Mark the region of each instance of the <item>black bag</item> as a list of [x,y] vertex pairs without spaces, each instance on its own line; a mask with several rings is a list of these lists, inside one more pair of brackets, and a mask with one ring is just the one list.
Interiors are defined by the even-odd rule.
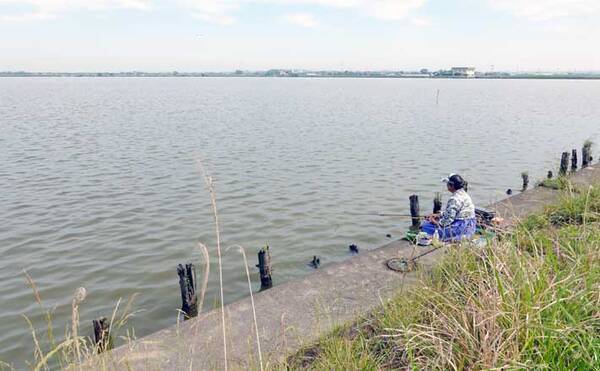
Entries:
[[494,219],[496,215],[497,214],[493,211],[482,208],[476,207],[475,209],[475,213],[478,220],[479,221],[484,224],[491,224],[493,218]]

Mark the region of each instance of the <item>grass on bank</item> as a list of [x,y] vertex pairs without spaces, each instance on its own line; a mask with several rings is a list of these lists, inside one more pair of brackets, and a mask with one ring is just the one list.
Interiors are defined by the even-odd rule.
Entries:
[[538,186],[556,190],[565,190],[569,188],[570,183],[567,177],[563,176],[558,176],[560,177],[554,178],[544,179],[538,183]]
[[337,370],[418,369],[525,369],[599,370],[600,363],[600,183],[578,193],[567,191],[559,204],[547,207],[546,212],[526,218],[511,232],[484,248],[465,245],[450,249],[439,265],[423,279],[423,285],[409,291],[386,304],[380,311],[360,320],[352,326],[341,328],[323,339],[318,344],[291,357],[285,367],[293,369]]

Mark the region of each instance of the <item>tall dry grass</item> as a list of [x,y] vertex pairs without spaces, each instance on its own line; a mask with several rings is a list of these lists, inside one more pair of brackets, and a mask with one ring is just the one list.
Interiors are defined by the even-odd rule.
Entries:
[[242,246],[238,245],[232,246],[233,247],[237,247],[242,255],[245,268],[245,271],[248,284],[248,288],[250,296],[253,316],[253,320],[256,340],[257,350],[259,361],[260,370],[263,371],[264,369],[261,347],[257,318],[251,281],[248,267],[248,263],[246,255],[245,250]]
[[223,346],[224,370],[227,371],[228,367],[227,346],[227,341],[226,328],[224,296],[222,266],[222,257],[221,252],[219,220],[215,190],[212,177],[207,174],[201,161],[197,161],[198,166],[204,179],[206,187],[209,193],[210,197],[213,218],[215,223],[216,249],[217,253],[219,277],[220,303],[221,308],[222,330]]
[[423,285],[408,291],[384,306],[382,310],[358,322],[351,331],[343,328],[322,340],[318,346],[312,349],[308,358],[302,352],[284,367],[316,369],[445,369],[455,370],[522,369],[597,370],[600,364],[600,189],[596,186],[577,192],[566,191],[560,202],[547,208],[544,213],[526,218],[513,231],[483,248],[467,244],[451,249],[431,274],[423,277]]
[[[95,357],[99,350],[93,339],[79,334],[80,321],[79,310],[87,295],[85,288],[81,287],[74,291],[71,302],[71,317],[69,323],[65,325],[63,340],[58,340],[54,333],[55,320],[53,314],[53,310],[45,307],[39,288],[27,271],[23,270],[26,282],[31,288],[35,302],[44,313],[46,340],[42,342],[34,324],[26,314],[22,315],[29,329],[33,343],[33,360],[26,362],[30,369],[35,371],[42,370],[73,370],[87,370],[90,366],[89,360]],[[119,336],[124,343],[133,341],[128,330],[124,335],[120,334],[131,318],[140,311],[133,311],[133,305],[136,295],[134,294],[128,300],[124,308],[120,309],[121,298],[117,302],[111,315],[109,336],[113,338]],[[0,370],[14,370],[13,366],[5,362],[0,362]],[[104,365],[99,362],[97,369],[105,369]]]
[[[34,299],[39,306],[45,313],[48,342],[48,346],[44,347],[40,341],[34,325],[26,315],[23,316],[30,330],[34,346],[33,352],[34,360],[28,364],[34,370],[65,369],[93,367],[105,370],[106,366],[103,360],[96,356],[99,350],[91,338],[84,337],[79,335],[79,307],[83,304],[86,294],[85,288],[79,288],[73,296],[71,306],[71,322],[65,331],[64,340],[56,341],[53,331],[54,325],[52,311],[44,308],[39,289],[31,276],[24,270],[25,278],[33,293]],[[221,319],[223,342],[223,369],[228,370],[227,332],[224,303],[224,286],[222,270],[222,252],[219,219],[215,188],[212,177],[208,176],[199,160],[198,165],[210,197],[211,210],[215,225],[216,249],[218,265]],[[133,302],[136,295],[132,295],[123,309],[120,309],[121,299],[117,301],[110,319],[110,338],[117,336],[117,332],[125,327],[131,317],[137,313],[133,308]],[[264,369],[257,318],[251,281],[247,258],[243,247],[236,245],[242,256],[253,312],[253,319],[258,357],[261,371]],[[202,243],[198,243],[198,248],[202,254],[204,266],[204,272],[199,295],[198,312],[202,312],[209,281],[210,267],[210,255],[207,246]],[[125,336],[121,336],[121,342],[130,343],[135,340],[128,328]],[[194,349],[190,349],[190,367],[193,368]],[[0,368],[12,368],[9,364],[0,362]]]

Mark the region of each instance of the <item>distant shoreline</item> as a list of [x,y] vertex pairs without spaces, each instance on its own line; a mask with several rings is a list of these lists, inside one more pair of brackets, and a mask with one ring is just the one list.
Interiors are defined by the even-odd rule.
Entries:
[[423,79],[462,80],[600,80],[600,76],[588,77],[526,77],[522,76],[502,77],[479,77],[471,78],[449,77],[412,77],[408,76],[396,77],[362,77],[340,76],[298,77],[279,77],[257,76],[187,76],[105,76],[83,75],[47,75],[25,76],[12,76],[0,74],[0,78],[88,78],[172,78],[262,78],[285,79]]
[[502,72],[481,74],[470,77],[449,76],[435,73],[427,74],[410,72],[368,71],[336,71],[296,72],[285,70],[269,70],[271,71],[252,72],[242,71],[218,73],[214,72],[163,72],[56,72],[0,72],[0,77],[60,77],[129,78],[133,77],[150,78],[173,77],[215,77],[248,78],[252,77],[293,78],[352,78],[363,79],[367,78],[388,79],[456,79],[466,80],[479,79],[525,79],[548,80],[600,80],[600,73],[558,73],[554,74],[548,73],[516,73]]

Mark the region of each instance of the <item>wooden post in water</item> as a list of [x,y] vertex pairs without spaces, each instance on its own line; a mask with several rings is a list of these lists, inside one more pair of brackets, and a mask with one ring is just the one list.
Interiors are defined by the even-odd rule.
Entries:
[[440,193],[438,192],[437,191],[433,202],[433,213],[436,214],[440,213],[442,208],[442,198]]
[[572,150],[571,159],[571,171],[574,172],[577,170],[578,166],[577,150],[575,149]]
[[271,265],[271,259],[268,245],[262,249],[258,253],[258,263],[257,268],[258,266],[260,272],[261,286],[261,291],[272,287],[272,278],[271,274],[272,270]]
[[567,152],[563,152],[562,154],[560,166],[560,174],[561,176],[565,176],[567,173],[568,169],[569,157],[569,153]]
[[528,172],[523,172],[521,173],[522,181],[522,191],[523,191],[527,190],[529,182],[529,177]]
[[412,219],[412,228],[417,230],[420,226],[420,216],[419,218],[420,210],[418,196],[416,195],[412,195],[409,197],[410,203],[410,211]]
[[179,276],[179,283],[181,292],[182,304],[181,310],[184,314],[184,319],[186,320],[198,316],[196,288],[196,278],[194,266],[193,264],[186,264],[184,268],[180,263],[177,268],[177,272]]
[[588,167],[590,160],[589,162],[590,152],[591,146],[589,146],[587,141],[583,146],[582,149],[582,168],[584,168]]
[[100,318],[92,321],[94,333],[94,343],[96,347],[97,352],[100,353],[112,349],[112,340],[110,334],[110,325],[108,320],[105,316]]

